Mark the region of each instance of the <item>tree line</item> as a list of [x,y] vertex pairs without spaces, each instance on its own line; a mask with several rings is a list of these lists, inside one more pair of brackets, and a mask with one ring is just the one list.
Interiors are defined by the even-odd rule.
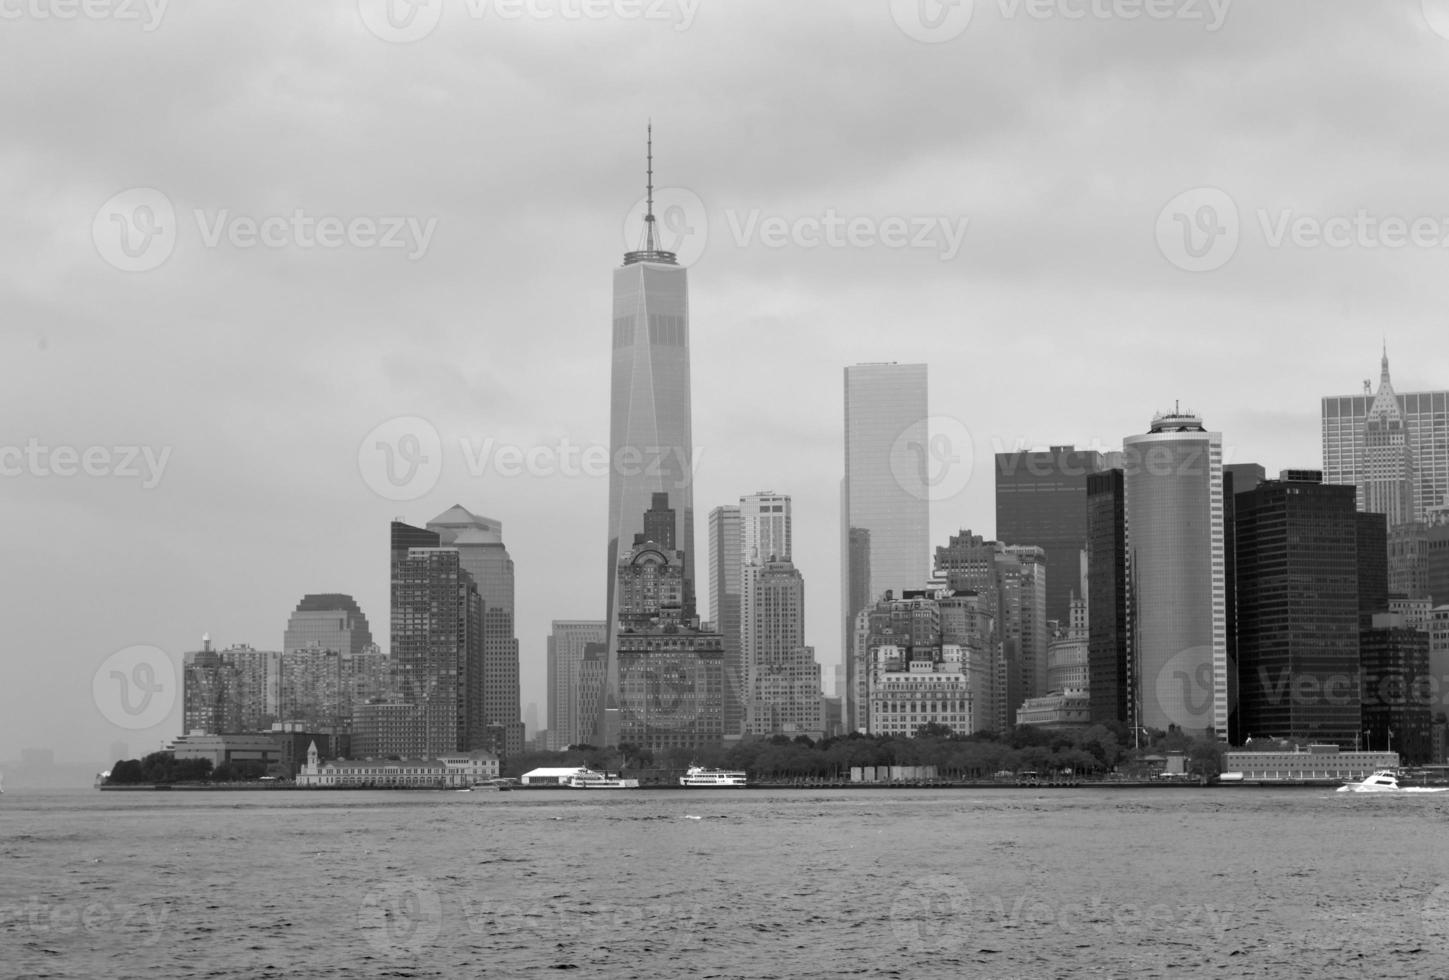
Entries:
[[611,749],[581,744],[560,752],[527,752],[505,761],[504,775],[516,777],[534,768],[587,766],[608,771],[682,769],[691,764],[746,771],[753,780],[848,780],[852,767],[935,766],[939,779],[987,779],[1001,772],[1035,772],[1043,775],[1100,776],[1113,771],[1146,770],[1145,756],[1184,752],[1189,774],[1210,779],[1222,772],[1224,747],[1209,732],[1196,735],[1174,727],[1166,731],[1146,730],[1136,745],[1127,726],[1113,723],[1072,730],[1019,725],[1002,735],[986,732],[965,735],[938,724],[927,723],[912,736],[851,734],[818,740],[782,735],[745,739],[732,746],[696,750],[672,749],[657,753],[627,743]]

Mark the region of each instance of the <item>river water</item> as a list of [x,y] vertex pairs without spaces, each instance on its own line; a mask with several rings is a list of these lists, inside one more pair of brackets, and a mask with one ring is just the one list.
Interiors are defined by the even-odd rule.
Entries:
[[531,792],[184,792],[12,791],[0,797],[0,975],[53,978],[291,978],[531,976],[768,978],[913,977],[1449,977],[1449,795],[1367,796],[1314,790],[1184,789]]

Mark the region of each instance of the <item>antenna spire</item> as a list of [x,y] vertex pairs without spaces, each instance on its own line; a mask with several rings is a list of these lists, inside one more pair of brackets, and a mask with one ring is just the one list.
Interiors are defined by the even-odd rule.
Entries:
[[653,201],[652,166],[652,118],[648,121],[647,134],[647,162],[646,205],[646,240],[645,249],[652,252],[656,250],[654,225],[655,221],[652,205]]

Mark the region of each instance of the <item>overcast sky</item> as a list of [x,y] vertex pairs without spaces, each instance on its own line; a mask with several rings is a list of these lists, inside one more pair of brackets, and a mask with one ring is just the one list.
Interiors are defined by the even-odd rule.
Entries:
[[[423,523],[455,503],[501,521],[516,568],[524,702],[544,703],[545,641],[551,618],[603,618],[607,478],[562,470],[567,448],[607,445],[611,274],[637,229],[646,121],[652,118],[664,242],[689,262],[699,545],[710,508],[763,488],[794,496],[795,559],[807,582],[807,633],[828,676],[839,659],[839,484],[842,473],[842,367],[864,361],[928,362],[931,407],[974,472],[944,480],[933,507],[932,544],[965,527],[995,531],[990,453],[1014,445],[1114,448],[1179,399],[1223,434],[1228,460],[1279,468],[1320,465],[1319,397],[1359,391],[1386,336],[1399,391],[1449,387],[1444,315],[1448,278],[1449,10],[1431,2],[1120,0],[784,3],[707,0],[448,0],[437,4],[336,3],[7,0],[0,4],[4,329],[0,337],[5,683],[0,685],[0,761],[46,746],[63,762],[104,763],[115,739],[140,755],[181,731],[176,687],[122,713],[113,668],[144,689],[128,647],[159,647],[177,667],[206,631],[219,643],[278,649],[290,610],[305,592],[352,593],[387,646],[389,520]],[[394,487],[365,452],[383,429],[412,480]],[[517,476],[507,457],[471,458],[486,445],[535,452]]]

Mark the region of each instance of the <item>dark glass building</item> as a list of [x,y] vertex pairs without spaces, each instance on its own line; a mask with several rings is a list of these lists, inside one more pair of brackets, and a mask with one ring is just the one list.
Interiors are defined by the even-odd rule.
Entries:
[[1235,496],[1237,659],[1239,690],[1239,728],[1244,737],[1305,738],[1351,750],[1359,730],[1358,514],[1353,486],[1321,484],[1321,473],[1296,472],[1297,479],[1270,480]]
[[1135,725],[1133,672],[1123,470],[1113,469],[1088,475],[1085,491],[1088,564],[1088,660],[1091,721],[1096,724],[1114,722]]
[[1423,764],[1432,760],[1431,696],[1432,682],[1429,661],[1430,633],[1398,625],[1396,616],[1381,614],[1370,627],[1361,631],[1360,644],[1363,675],[1362,725],[1368,749],[1397,751],[1405,764]]
[[1359,621],[1361,630],[1372,625],[1373,615],[1388,612],[1387,518],[1382,514],[1360,512],[1357,521],[1358,582],[1359,592]]
[[1080,554],[1087,540],[1086,488],[1088,476],[1105,468],[1104,456],[1096,451],[1078,451],[1072,446],[1054,446],[1046,451],[1025,451],[995,454],[996,538],[1004,543],[1039,546],[1046,553],[1046,619],[1068,623],[1072,595],[1080,592]]

